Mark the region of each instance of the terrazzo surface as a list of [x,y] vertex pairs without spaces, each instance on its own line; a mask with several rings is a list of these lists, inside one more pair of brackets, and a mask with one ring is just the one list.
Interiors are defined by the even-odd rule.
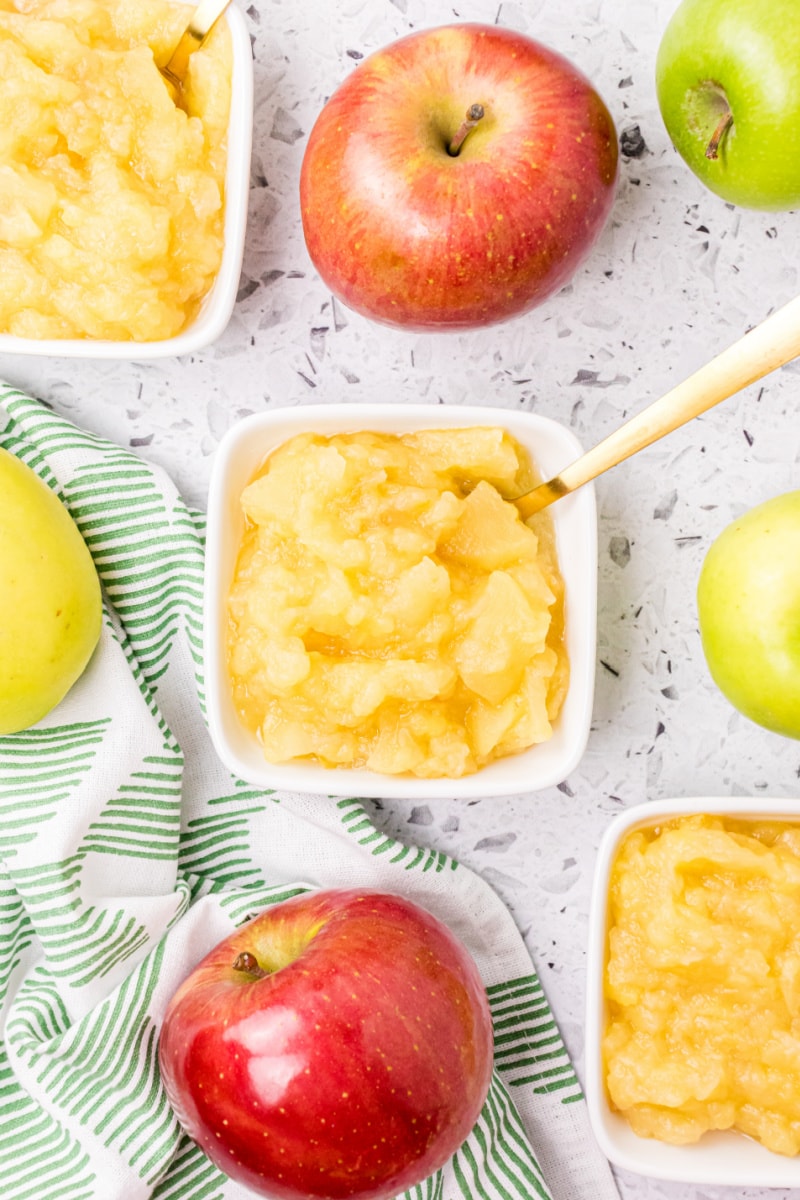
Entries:
[[[522,408],[559,419],[588,447],[798,292],[800,214],[765,214],[734,209],[704,190],[672,150],[657,110],[652,72],[659,38],[676,0],[529,0],[525,3],[467,0],[454,6],[441,0],[259,0],[246,9],[255,57],[255,131],[249,223],[239,301],[228,329],[212,348],[190,357],[139,364],[1,356],[0,374],[79,423],[167,467],[191,503],[204,503],[213,454],[225,430],[245,414],[280,406],[377,399],[450,405]],[[695,588],[703,557],[715,535],[737,514],[772,495],[800,486],[800,364],[795,362],[598,480],[600,568],[597,681],[591,737],[580,767],[556,789],[498,800],[373,803],[376,821],[390,833],[452,853],[491,883],[511,909],[526,939],[576,1063],[582,1072],[585,941],[596,846],[614,813],[658,798],[704,796],[800,797],[800,744],[763,731],[739,716],[717,692],[707,673],[697,631]],[[624,148],[619,191],[611,221],[593,252],[570,285],[537,310],[505,325],[467,334],[421,335],[379,328],[333,302],[307,256],[300,228],[297,183],[307,136],[323,101],[364,55],[413,29],[455,20],[494,22],[535,36],[568,56],[591,77],[611,109]],[[718,1200],[794,1193],[674,1185],[620,1172],[617,1178],[625,1200]]]

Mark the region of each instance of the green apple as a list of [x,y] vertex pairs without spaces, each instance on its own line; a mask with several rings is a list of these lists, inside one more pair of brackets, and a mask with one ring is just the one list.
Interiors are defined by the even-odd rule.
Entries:
[[656,87],[662,116],[673,143],[695,174],[714,192],[736,205],[765,210],[784,210],[800,207],[800,0],[683,0],[663,34],[656,61]]
[[723,530],[708,551],[698,580],[697,601],[701,641],[712,677],[726,698],[748,718],[780,734],[800,739],[800,490],[778,496],[750,510]]
[[58,497],[33,471],[13,455],[0,448],[0,736],[32,726],[58,704],[87,665],[99,638],[101,623],[101,590],[94,564],[76,524]]

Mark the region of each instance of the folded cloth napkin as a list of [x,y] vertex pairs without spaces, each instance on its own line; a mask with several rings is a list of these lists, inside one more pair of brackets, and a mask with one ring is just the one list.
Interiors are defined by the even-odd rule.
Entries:
[[407,1196],[427,1200],[613,1200],[617,1195],[609,1169],[589,1133],[580,1087],[522,940],[506,908],[480,878],[441,852],[405,845],[375,828],[360,800],[260,792],[231,777],[213,753],[204,722],[201,638],[204,517],[186,507],[166,475],[129,452],[90,435],[18,391],[0,385],[0,444],[23,459],[63,497],[85,537],[104,585],[106,601],[102,639],[87,671],[62,704],[33,729],[0,738],[0,1173],[3,1200],[243,1200],[251,1194],[222,1175],[180,1129],[167,1101],[157,1070],[157,1035],[167,1001],[183,977],[213,945],[259,909],[313,887],[358,885],[402,893],[441,917],[471,949],[487,987],[496,1028],[496,1066],[489,1096],[474,1131],[446,1168]]

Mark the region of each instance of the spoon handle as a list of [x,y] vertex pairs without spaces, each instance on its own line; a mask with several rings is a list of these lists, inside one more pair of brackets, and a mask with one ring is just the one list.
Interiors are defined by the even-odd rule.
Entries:
[[778,310],[693,374],[640,412],[554,477],[517,499],[515,503],[524,519],[586,483],[747,386],[800,355],[800,296]]
[[231,0],[200,0],[193,12],[182,35],[161,71],[179,89],[185,80],[190,55],[202,45],[212,28],[229,4]]

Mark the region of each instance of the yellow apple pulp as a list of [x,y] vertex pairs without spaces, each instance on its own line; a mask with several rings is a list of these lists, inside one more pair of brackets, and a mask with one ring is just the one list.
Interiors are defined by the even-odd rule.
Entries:
[[515,506],[502,497],[526,490],[534,473],[521,447],[499,427],[423,430],[398,436],[366,431],[328,436],[302,433],[276,449],[241,496],[247,524],[229,600],[228,662],[236,706],[245,725],[257,734],[268,762],[311,759],[327,767],[364,767],[382,774],[456,778],[550,738],[567,690],[569,671],[563,636],[563,587],[550,518],[523,523]]
[[739,1130],[775,1153],[792,1156],[800,1154],[800,947],[796,933],[800,924],[800,827],[797,822],[696,814],[631,832],[620,847],[610,878],[608,952],[604,981],[608,1018],[602,1046],[609,1100],[639,1135],[674,1144],[692,1144],[712,1130]]
[[164,61],[187,23],[187,7],[158,0],[82,0],[72,3],[55,0],[0,0],[0,315],[0,333],[30,339],[88,338],[143,342],[174,337],[193,320],[217,276],[223,255],[224,199],[232,52],[225,22],[216,26],[200,54],[193,56],[183,99],[185,111],[175,104],[155,63]]

